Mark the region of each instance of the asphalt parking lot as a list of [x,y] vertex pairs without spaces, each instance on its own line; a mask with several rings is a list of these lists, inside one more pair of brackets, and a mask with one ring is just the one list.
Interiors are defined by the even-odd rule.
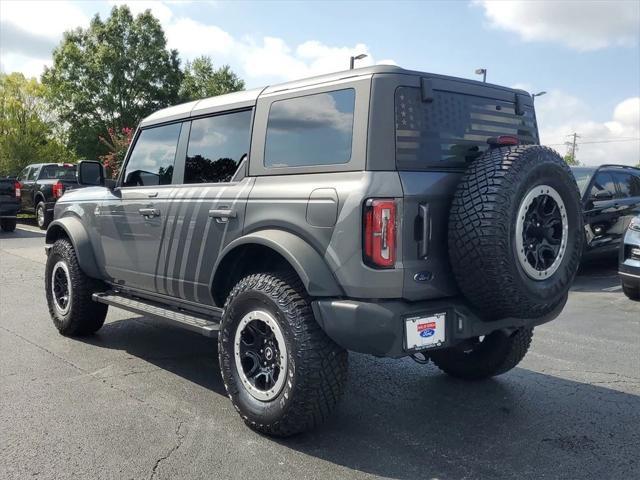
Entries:
[[315,432],[284,440],[272,440],[246,428],[226,397],[218,369],[215,344],[211,340],[155,320],[112,309],[102,330],[94,337],[77,341],[58,335],[49,319],[43,291],[44,235],[32,227],[22,227],[12,234],[0,233],[0,478],[80,478],[149,479],[153,478],[266,479],[389,478],[393,479],[604,478],[637,478],[640,465],[640,304],[627,300],[620,290],[613,262],[585,265],[576,281],[566,309],[556,321],[536,329],[532,349],[518,368],[496,379],[471,384],[448,378],[432,366],[421,366],[408,359],[397,361],[352,354],[350,358],[350,381],[344,399],[332,419]]

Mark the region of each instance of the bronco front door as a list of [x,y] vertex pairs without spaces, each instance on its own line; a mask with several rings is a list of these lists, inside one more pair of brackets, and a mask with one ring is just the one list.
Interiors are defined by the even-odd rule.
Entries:
[[123,172],[120,176],[118,186],[104,202],[100,208],[101,243],[106,273],[115,284],[151,292],[156,292],[156,271],[163,232],[166,224],[168,207],[175,193],[175,183],[181,181],[174,174],[174,165],[177,155],[182,123],[175,123],[155,127],[145,128],[140,131],[130,152]]

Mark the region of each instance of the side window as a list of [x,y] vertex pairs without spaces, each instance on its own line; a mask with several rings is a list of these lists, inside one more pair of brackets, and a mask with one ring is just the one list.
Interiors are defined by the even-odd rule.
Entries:
[[28,175],[28,176],[27,180],[31,181],[35,181],[37,179],[40,169],[40,167],[32,167]]
[[354,88],[335,91],[276,101],[271,105],[267,124],[264,164],[267,167],[292,167],[340,164],[348,163],[351,157],[355,98]]
[[233,176],[241,160],[249,152],[252,111],[243,111],[199,119],[192,121],[185,165],[184,183],[188,184],[197,183],[208,183],[229,182]]
[[593,199],[597,199],[598,194],[602,195],[602,193],[609,193],[612,199],[616,193],[615,184],[612,176],[610,173],[602,172],[596,175],[595,180],[593,184],[591,189],[590,196]]
[[[629,173],[617,172],[614,175],[620,189],[620,193],[617,197],[623,198],[632,196],[636,196],[632,192],[634,185],[634,180],[637,178]],[[638,193],[635,194],[638,195]]]
[[177,146],[181,127],[181,123],[143,129],[138,137],[126,167],[123,186],[147,186],[171,184]]
[[29,172],[30,172],[31,168],[32,167],[27,167],[23,169],[23,170],[19,175],[17,179],[19,181],[23,181],[27,180]]

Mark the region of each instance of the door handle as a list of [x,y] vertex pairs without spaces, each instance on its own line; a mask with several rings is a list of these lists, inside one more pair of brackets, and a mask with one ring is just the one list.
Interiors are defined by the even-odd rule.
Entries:
[[237,217],[236,211],[229,209],[210,209],[208,213],[209,217],[215,218],[219,223],[223,223],[228,221],[228,219]]
[[418,256],[423,259],[427,258],[429,253],[429,246],[431,234],[431,218],[429,206],[428,204],[418,204],[419,209],[418,213],[421,220],[420,227],[418,247]]
[[155,208],[141,208],[140,210],[139,208],[139,213],[143,216],[147,218],[159,217],[160,215],[160,210]]
[[158,192],[157,191],[155,192],[150,192],[146,195],[150,198],[154,198],[158,196]]

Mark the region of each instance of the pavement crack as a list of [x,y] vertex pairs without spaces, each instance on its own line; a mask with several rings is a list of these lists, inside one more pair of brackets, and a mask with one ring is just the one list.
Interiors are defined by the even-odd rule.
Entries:
[[148,480],[152,480],[156,475],[161,464],[170,458],[181,446],[187,433],[181,433],[182,428],[184,425],[184,421],[179,421],[178,425],[176,429],[175,434],[177,438],[175,443],[164,455],[157,459],[154,465]]
[[63,357],[37,343],[32,341],[25,337],[13,331],[2,326],[0,328],[8,333],[13,335],[19,338],[29,344],[45,352],[84,374],[89,372]]

